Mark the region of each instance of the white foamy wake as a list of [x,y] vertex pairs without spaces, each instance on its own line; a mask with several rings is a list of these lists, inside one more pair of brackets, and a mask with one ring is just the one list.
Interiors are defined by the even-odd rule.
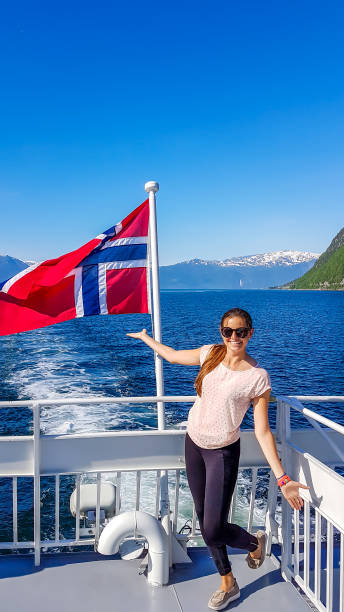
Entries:
[[[34,399],[45,399],[50,400],[54,399],[85,398],[93,395],[90,382],[84,369],[79,371],[77,375],[71,375],[67,369],[63,372],[58,361],[44,357],[27,368],[22,369],[15,374],[19,395]],[[46,434],[58,434],[87,432],[120,427],[124,415],[120,404],[110,404],[89,405],[65,404],[54,406],[41,407],[41,429]]]
[[[92,371],[79,366],[80,354],[69,347],[60,335],[54,338],[42,333],[39,337],[39,344],[36,337],[34,344],[30,338],[25,338],[25,350],[21,352],[21,361],[9,375],[8,382],[15,387],[18,399],[61,399],[86,398],[93,395],[104,396],[105,394],[93,391],[95,386],[101,387],[101,383],[111,383],[111,387],[115,390],[120,388],[128,377],[122,372],[118,374],[106,374],[102,377],[102,381],[96,385],[92,379]],[[126,428],[132,425],[136,411],[123,404],[116,403],[115,397],[113,402],[106,404],[79,405],[75,403],[41,407],[41,429],[46,434],[54,434],[77,433]]]

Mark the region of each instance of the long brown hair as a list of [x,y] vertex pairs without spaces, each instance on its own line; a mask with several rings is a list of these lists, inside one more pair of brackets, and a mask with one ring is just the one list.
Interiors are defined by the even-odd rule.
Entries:
[[[225,357],[227,350],[225,344],[215,344],[211,349],[201,368],[195,381],[195,386],[198,396],[201,397],[202,391],[202,384],[204,377],[219,365]],[[226,318],[237,316],[243,317],[249,329],[252,329],[252,319],[248,312],[240,308],[233,308],[222,315],[220,327],[222,327]]]

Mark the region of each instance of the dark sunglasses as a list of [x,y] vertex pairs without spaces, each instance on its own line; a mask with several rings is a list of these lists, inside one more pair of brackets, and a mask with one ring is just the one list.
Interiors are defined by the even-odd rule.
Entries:
[[246,327],[241,327],[234,329],[230,327],[222,327],[221,329],[221,333],[224,337],[229,338],[231,337],[234,331],[235,331],[237,336],[240,338],[245,338],[248,334],[250,328]]

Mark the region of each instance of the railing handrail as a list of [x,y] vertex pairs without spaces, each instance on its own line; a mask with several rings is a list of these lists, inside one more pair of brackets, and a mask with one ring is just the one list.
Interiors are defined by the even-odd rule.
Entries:
[[68,404],[66,405],[77,404],[108,403],[157,403],[161,401],[166,403],[185,402],[190,403],[195,401],[197,396],[134,396],[128,397],[118,396],[102,397],[104,396],[78,397],[70,397],[70,396],[63,398],[27,400],[0,401],[0,408],[9,407],[27,407]]
[[[42,406],[67,405],[87,405],[95,403],[99,404],[118,403],[126,404],[135,403],[156,403],[160,402],[169,403],[190,403],[195,401],[198,396],[180,395],[166,395],[158,396],[131,396],[130,397],[116,396],[99,397],[99,396],[75,398],[71,397],[48,399],[0,401],[0,408],[13,407],[25,407],[34,411]],[[344,396],[311,396],[292,395],[288,396],[279,396],[270,398],[270,404],[278,400],[285,402],[292,408],[306,417],[310,421],[316,421],[341,434],[344,435],[344,426],[302,406],[301,401],[323,402],[324,401],[330,402],[335,401],[344,402]]]
[[336,401],[344,403],[344,395],[339,396],[337,395],[328,395],[330,396],[323,395],[319,396],[317,395],[311,396],[313,395],[290,395],[286,397],[292,398],[299,399],[297,400],[308,402],[329,402]]
[[[308,417],[315,421],[316,421],[343,435],[344,435],[344,426],[341,425],[309,409],[303,407],[300,403],[300,396],[279,396],[278,400],[279,399],[286,403],[294,410],[302,414],[307,418]],[[297,399],[297,402],[292,401]]]
[[[68,404],[77,404],[106,403],[157,403],[162,401],[166,403],[173,403],[184,402],[189,403],[193,402],[197,399],[197,395],[169,395],[158,396],[154,395],[152,396],[132,396],[128,397],[120,396],[109,396],[105,397],[101,396],[81,397],[64,397],[51,399],[47,398],[31,400],[22,400],[0,401],[0,408],[9,407],[26,407]],[[340,402],[344,403],[344,396],[314,396],[290,395],[288,396],[278,396],[270,399],[270,403],[275,403],[278,398],[284,399],[295,399],[307,402]]]

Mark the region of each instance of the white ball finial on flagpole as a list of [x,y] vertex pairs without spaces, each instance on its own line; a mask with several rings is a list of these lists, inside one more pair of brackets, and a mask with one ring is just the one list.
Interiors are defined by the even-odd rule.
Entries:
[[155,181],[150,181],[145,184],[145,191],[149,193],[151,191],[153,191],[155,194],[159,189],[159,183]]

